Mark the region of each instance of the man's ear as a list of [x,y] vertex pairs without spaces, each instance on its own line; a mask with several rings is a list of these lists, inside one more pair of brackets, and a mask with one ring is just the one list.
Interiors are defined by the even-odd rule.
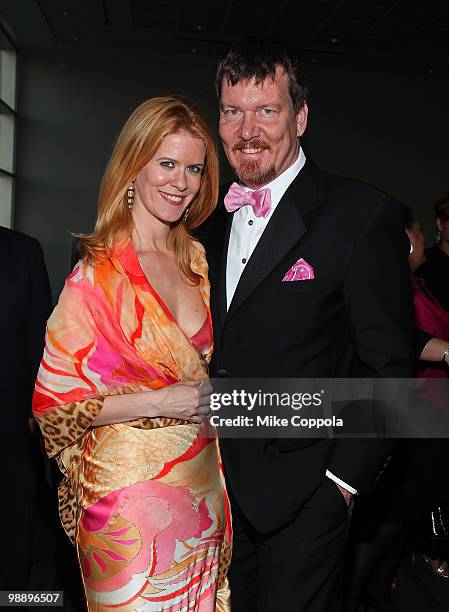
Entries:
[[308,107],[305,101],[303,105],[296,115],[297,135],[299,138],[303,135],[306,129],[307,125],[308,111]]

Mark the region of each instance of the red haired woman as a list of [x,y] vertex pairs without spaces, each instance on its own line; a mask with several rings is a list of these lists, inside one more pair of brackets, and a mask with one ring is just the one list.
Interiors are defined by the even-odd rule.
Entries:
[[33,410],[41,428],[49,455],[56,457],[64,478],[59,490],[61,522],[77,549],[89,610],[195,610],[207,612],[228,607],[226,573],[230,550],[230,520],[217,440],[207,421],[211,388],[206,370],[213,346],[206,258],[202,246],[188,234],[206,219],[217,203],[218,165],[214,139],[204,121],[187,101],[173,97],[151,99],[138,107],[125,124],[103,178],[99,198],[98,218],[93,233],[81,238],[82,258],[70,275],[48,325],[45,350],[36,384]]

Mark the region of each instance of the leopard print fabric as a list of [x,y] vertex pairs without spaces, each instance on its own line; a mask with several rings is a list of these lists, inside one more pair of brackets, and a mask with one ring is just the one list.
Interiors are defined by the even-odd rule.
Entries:
[[[79,510],[77,486],[79,471],[86,441],[83,437],[102,408],[104,397],[96,397],[55,407],[50,411],[37,417],[38,422],[44,439],[46,451],[50,457],[55,457],[59,467],[64,477],[58,488],[59,513],[62,524],[71,541],[75,543],[77,526],[79,515]],[[185,420],[161,417],[157,418],[141,418],[128,422],[130,426],[140,429],[151,429],[186,424]]]
[[190,422],[183,420],[164,417],[156,417],[154,418],[143,418],[131,421],[127,423],[130,426],[140,429],[146,430],[185,424]]
[[220,556],[219,570],[218,585],[218,589],[222,589],[227,587],[227,576],[229,568],[231,562],[232,552],[232,543],[230,542],[224,541],[221,547]]
[[[65,448],[80,438],[86,431],[101,410],[104,398],[98,397],[59,406],[44,414],[36,417],[44,439],[46,451],[50,457],[54,457]],[[142,418],[133,420],[128,423],[130,426],[145,430],[163,427],[185,424],[186,420],[158,417],[156,418]]]
[[104,397],[97,397],[54,407],[47,412],[39,415],[35,417],[40,427],[44,440],[46,450],[49,457],[53,457],[60,453],[63,449],[77,441],[87,430],[102,408]]
[[78,506],[74,484],[77,480],[84,444],[85,433],[102,408],[104,397],[96,397],[80,401],[58,406],[43,414],[35,415],[41,430],[44,439],[45,447],[49,457],[55,457],[59,467],[64,477],[58,488],[59,513],[62,524],[73,544],[75,541]]
[[72,491],[70,482],[68,478],[64,478],[61,482],[58,488],[58,503],[60,519],[64,529],[73,544],[75,545],[77,518],[77,505],[75,496]]
[[217,589],[217,594],[215,612],[231,612],[231,593],[229,581],[227,576],[232,556],[232,541],[224,541],[221,547],[220,556],[219,571]]

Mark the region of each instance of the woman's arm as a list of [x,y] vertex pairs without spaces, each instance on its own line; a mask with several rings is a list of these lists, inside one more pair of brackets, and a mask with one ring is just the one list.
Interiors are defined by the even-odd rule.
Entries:
[[[446,350],[449,349],[449,342],[445,340],[439,338],[433,337],[425,344],[421,352],[420,357],[421,360],[435,362],[440,362],[443,360],[443,356]],[[446,365],[449,365],[449,353],[447,353],[444,358]]]
[[176,383],[160,389],[146,392],[123,394],[105,397],[101,410],[90,426],[95,427],[143,418],[165,417],[185,420],[197,423],[201,423],[210,410],[210,396],[213,390],[209,381],[188,381]]

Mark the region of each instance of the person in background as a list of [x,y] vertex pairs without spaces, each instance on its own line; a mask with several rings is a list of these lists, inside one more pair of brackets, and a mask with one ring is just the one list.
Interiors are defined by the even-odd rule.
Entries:
[[[417,365],[417,378],[430,379],[428,395],[433,404],[447,417],[449,413],[449,398],[447,392],[447,385],[432,385],[432,380],[449,378],[449,272],[449,193],[435,204],[436,221],[438,230],[441,234],[439,245],[424,252],[425,237],[420,223],[408,207],[406,217],[407,221],[406,230],[411,243],[412,252],[409,258],[411,268],[414,275],[414,301],[418,347],[422,348]],[[445,464],[449,455],[449,440],[444,438],[414,440],[416,463],[416,468],[425,478],[416,478],[416,490],[420,490],[423,506],[422,513],[410,530],[423,540],[421,551],[429,567],[439,576],[449,578],[449,487],[445,473],[440,473],[438,466]],[[431,263],[426,271],[427,258],[429,254]],[[423,481],[428,486],[423,488]]]
[[19,590],[34,588],[29,579],[34,559],[33,552],[37,510],[36,501],[41,471],[38,440],[32,433],[34,423],[31,412],[31,399],[34,382],[43,350],[46,321],[51,311],[51,295],[48,277],[41,247],[37,240],[14,230],[0,227],[0,278],[3,289],[0,305],[0,344],[2,348],[0,360],[0,389],[3,411],[0,433],[0,471],[2,478],[2,500],[0,504],[0,523],[2,527],[2,553],[0,563],[0,590]]
[[92,235],[81,237],[82,257],[67,280],[58,303],[48,323],[45,349],[36,383],[33,408],[50,456],[56,458],[64,477],[59,489],[61,521],[76,547],[89,610],[194,609],[203,612],[228,609],[226,573],[231,547],[230,519],[217,439],[207,420],[211,390],[207,367],[213,345],[207,266],[203,247],[188,232],[204,221],[216,206],[218,187],[218,162],[213,135],[191,103],[177,97],[160,97],[143,102],[128,119],[118,139],[101,184],[97,222]]
[[[448,513],[449,489],[445,472],[440,471],[439,466],[445,465],[448,455],[448,440],[444,438],[401,439],[394,451],[389,465],[378,482],[374,494],[369,498],[362,499],[355,509],[351,535],[347,552],[346,575],[345,612],[358,612],[362,602],[370,612],[387,612],[397,610],[392,600],[392,584],[403,556],[407,529],[428,517],[427,523],[433,526],[433,533],[422,534],[424,539],[434,540],[433,549],[424,543],[421,549],[427,564],[438,575],[448,578],[447,563],[439,556],[449,553],[449,538],[438,539],[439,534],[449,533]],[[427,378],[447,378],[449,374],[449,315],[441,306],[418,275],[425,258],[425,237],[421,226],[410,207],[403,205],[405,230],[410,242],[409,264],[413,281],[413,296],[416,325],[416,376]],[[430,396],[437,409],[448,405],[448,397],[434,397]]]
[[436,229],[436,245],[426,250],[425,258],[425,262],[420,268],[417,275],[425,282],[427,288],[438,301],[441,306],[449,313],[449,191],[439,199],[434,206]]

